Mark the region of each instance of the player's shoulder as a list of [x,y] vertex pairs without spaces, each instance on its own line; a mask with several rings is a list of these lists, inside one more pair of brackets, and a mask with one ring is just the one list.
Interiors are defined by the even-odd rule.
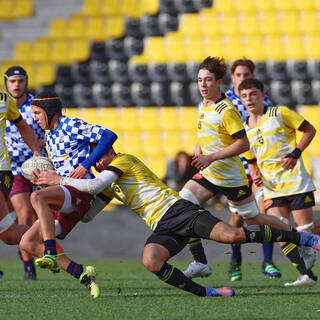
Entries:
[[268,116],[269,117],[279,117],[283,114],[287,112],[289,109],[288,107],[279,105],[281,106],[276,106],[268,107],[266,113]]

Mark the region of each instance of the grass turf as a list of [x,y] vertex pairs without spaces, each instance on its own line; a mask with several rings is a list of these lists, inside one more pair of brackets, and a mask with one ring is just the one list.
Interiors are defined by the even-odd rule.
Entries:
[[[278,264],[283,274],[282,279],[269,279],[260,273],[260,263],[243,263],[243,281],[230,282],[227,277],[228,263],[224,262],[212,264],[214,274],[210,277],[196,280],[202,284],[216,287],[223,286],[233,286],[236,291],[236,297],[201,298],[164,284],[142,266],[140,262],[134,261],[86,261],[86,263],[97,267],[98,273],[98,279],[102,293],[99,299],[94,300],[90,296],[88,290],[75,279],[63,271],[55,276],[44,270],[38,270],[38,281],[23,281],[23,271],[21,262],[14,260],[2,260],[0,264],[5,276],[0,282],[1,319],[42,319],[46,320],[57,319],[133,319],[137,320],[152,319],[162,320],[175,319],[235,319],[239,320],[268,319],[320,319],[320,284],[312,287],[283,287],[284,282],[296,280],[298,274],[289,263]],[[188,263],[179,261],[172,263],[183,270]],[[320,276],[320,267],[316,266],[313,271]]]

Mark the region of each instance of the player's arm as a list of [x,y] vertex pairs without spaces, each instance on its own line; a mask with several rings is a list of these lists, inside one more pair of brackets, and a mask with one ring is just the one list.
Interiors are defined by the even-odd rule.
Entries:
[[248,160],[247,159],[249,172],[254,184],[258,187],[262,187],[263,185],[262,175],[257,165],[257,164],[256,160]]

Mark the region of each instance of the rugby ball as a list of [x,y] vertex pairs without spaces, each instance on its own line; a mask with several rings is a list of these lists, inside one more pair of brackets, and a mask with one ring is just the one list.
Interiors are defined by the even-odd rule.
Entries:
[[51,169],[53,169],[53,165],[50,159],[46,157],[40,156],[35,156],[30,158],[23,163],[21,167],[21,171],[24,177],[28,179],[29,180],[33,180],[34,178],[33,173],[37,168],[41,171]]

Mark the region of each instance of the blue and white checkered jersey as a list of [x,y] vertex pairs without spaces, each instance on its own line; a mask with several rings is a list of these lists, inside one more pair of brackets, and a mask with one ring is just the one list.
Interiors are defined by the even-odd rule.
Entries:
[[[21,166],[23,162],[33,156],[33,152],[32,151],[25,142],[21,136],[19,131],[17,127],[9,121],[7,119],[6,124],[5,142],[8,150],[11,164],[11,170],[14,175],[22,175],[21,170]],[[21,114],[23,118],[32,129],[37,139],[42,140],[45,138],[45,132],[37,123],[34,119],[31,104],[34,95],[28,94],[26,101],[22,105],[18,106],[18,109]],[[46,151],[43,147],[41,150],[43,156],[48,156]]]
[[[227,97],[231,102],[237,109],[241,115],[241,119],[243,123],[246,121],[249,115],[247,110],[245,106],[241,103],[240,97],[235,94],[234,87],[232,87],[232,88],[225,92],[225,94]],[[239,156],[244,166],[247,176],[250,176],[249,170],[248,168],[248,164],[240,154]],[[272,107],[273,105],[269,98],[265,96],[263,103],[265,107]]]
[[[59,124],[54,130],[50,131],[46,134],[46,144],[56,172],[61,176],[65,176],[66,177],[88,157],[90,153],[90,143],[98,143],[106,129],[98,125],[89,124],[80,119],[63,116],[59,117]],[[94,176],[90,170],[90,175],[87,175],[86,178],[94,178]]]

